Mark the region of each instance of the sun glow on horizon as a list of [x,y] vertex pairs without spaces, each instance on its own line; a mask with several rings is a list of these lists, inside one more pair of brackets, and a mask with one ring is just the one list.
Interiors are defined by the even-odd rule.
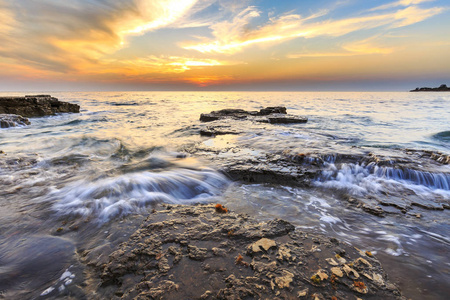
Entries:
[[364,69],[364,80],[379,80],[385,74],[396,80],[438,76],[444,81],[450,78],[450,63],[447,57],[450,50],[450,38],[445,29],[450,27],[449,5],[443,0],[383,0],[374,5],[370,3],[355,5],[349,2],[325,1],[329,4],[308,4],[301,1],[287,1],[276,3],[262,1],[212,0],[126,0],[119,2],[111,0],[92,0],[90,6],[81,0],[75,0],[71,3],[31,2],[27,5],[7,0],[0,0],[0,17],[5,21],[0,24],[0,67],[0,77],[16,83],[47,79],[52,82],[87,82],[116,85],[118,81],[130,86],[143,84],[191,85],[195,87],[221,86],[228,88],[245,84],[265,87],[267,82],[278,82],[281,86],[290,82],[312,80],[326,84],[336,78],[343,82],[356,82]]

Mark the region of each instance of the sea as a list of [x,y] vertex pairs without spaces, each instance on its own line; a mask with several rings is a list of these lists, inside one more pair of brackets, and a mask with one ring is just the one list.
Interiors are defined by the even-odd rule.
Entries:
[[[398,285],[408,299],[448,299],[450,290],[450,164],[428,164],[420,174],[422,160],[417,161],[415,178],[400,173],[378,172],[358,163],[336,166],[332,160],[327,162],[322,175],[312,179],[310,186],[234,181],[224,174],[216,160],[239,159],[244,163],[246,158],[283,153],[310,153],[331,155],[359,150],[388,156],[415,150],[450,155],[450,93],[428,92],[419,93],[399,92],[51,92],[52,96],[62,101],[80,104],[80,114],[69,113],[30,119],[31,125],[0,129],[0,299],[55,299],[67,297],[67,291],[71,285],[84,286],[82,253],[108,242],[113,247],[126,240],[151,211],[163,203],[191,205],[198,203],[220,203],[232,210],[245,213],[259,220],[285,219],[302,231],[318,233],[337,239],[374,254],[381,262],[391,281]],[[305,116],[309,121],[304,124],[262,124],[241,126],[239,135],[203,136],[198,133],[206,125],[199,121],[200,114],[227,108],[257,110],[270,106],[285,106],[289,114]],[[343,194],[364,199],[379,195],[399,197],[413,196],[425,204],[403,208],[396,204],[381,217],[343,200]],[[22,96],[26,93],[0,93],[0,96]]]

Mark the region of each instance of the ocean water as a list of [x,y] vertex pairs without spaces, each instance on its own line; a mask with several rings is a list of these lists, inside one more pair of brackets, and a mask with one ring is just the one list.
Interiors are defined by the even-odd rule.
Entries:
[[[321,233],[346,241],[359,248],[375,253],[381,261],[392,281],[398,284],[409,299],[445,299],[450,293],[450,226],[449,219],[450,187],[450,165],[422,165],[420,160],[413,169],[401,170],[387,166],[349,162],[338,165],[333,158],[335,154],[363,151],[394,157],[406,149],[427,150],[450,155],[450,93],[328,92],[66,92],[51,94],[61,100],[80,104],[81,114],[66,114],[30,119],[31,126],[0,129],[0,204],[0,294],[7,298],[59,297],[75,282],[82,283],[82,267],[76,264],[72,253],[102,245],[106,239],[112,246],[124,241],[146,215],[160,203],[186,204],[216,202],[263,220],[277,217],[288,220],[302,230]],[[322,172],[308,188],[268,183],[264,184],[233,182],[220,172],[215,156],[222,161],[280,153],[302,153],[306,152],[331,157],[324,163]],[[199,114],[225,108],[260,109],[267,106],[286,106],[289,114],[306,116],[310,120],[305,124],[229,124],[240,127],[241,134],[212,137],[201,136],[199,132],[203,125],[199,120]],[[392,195],[397,198],[410,196],[431,209],[417,205],[400,214],[398,201],[383,219],[343,202],[343,195],[370,200],[372,195]],[[24,93],[0,93],[0,96],[20,95]]]

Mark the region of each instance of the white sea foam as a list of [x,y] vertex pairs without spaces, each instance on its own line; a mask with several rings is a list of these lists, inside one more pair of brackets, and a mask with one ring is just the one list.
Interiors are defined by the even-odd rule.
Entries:
[[335,224],[339,222],[340,222],[342,221],[338,218],[330,215],[325,215],[321,217],[320,216],[320,221],[331,224]]
[[392,168],[380,167],[372,165],[367,166],[358,164],[346,164],[336,165],[333,163],[329,163],[318,179],[313,183],[317,186],[340,190],[344,190],[351,195],[361,197],[372,194],[378,194],[388,192],[389,194],[396,193],[400,194],[406,191],[412,191],[419,197],[426,201],[439,197],[445,199],[450,200],[450,188],[449,190],[450,175],[442,173],[436,173],[424,172],[413,170],[399,170]]
[[228,181],[223,175],[211,170],[196,170],[179,169],[170,171],[156,173],[152,172],[145,172],[126,174],[111,178],[106,178],[91,182],[86,180],[76,182],[52,193],[49,198],[57,202],[52,207],[61,214],[72,214],[84,216],[96,216],[101,223],[107,221],[114,217],[135,213],[144,213],[149,204],[160,202],[179,204],[193,202],[204,202],[212,196],[218,195],[223,187],[227,185]]

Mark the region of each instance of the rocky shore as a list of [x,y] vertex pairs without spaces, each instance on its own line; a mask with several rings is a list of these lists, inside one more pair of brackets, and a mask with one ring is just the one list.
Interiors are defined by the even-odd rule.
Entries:
[[[448,167],[450,156],[439,152],[405,149],[374,150],[361,147],[344,148],[331,139],[321,142],[319,136],[312,142],[306,138],[306,144],[290,144],[290,140],[271,136],[266,138],[276,141],[270,150],[265,142],[262,149],[257,143],[247,142],[253,139],[247,135],[249,130],[253,130],[252,136],[264,137],[270,126],[281,126],[272,122],[262,127],[257,125],[261,118],[268,118],[281,115],[290,118],[285,107],[269,107],[257,112],[250,112],[239,109],[226,109],[200,115],[200,135],[212,137],[209,141],[196,145],[184,151],[208,159],[220,170],[233,180],[251,183],[278,184],[309,188],[320,188],[323,182],[348,176],[352,178],[376,177],[402,180],[436,189],[448,189],[450,185],[450,175]],[[441,210],[450,209],[450,203],[439,197],[432,199],[424,199],[409,188],[398,186],[396,194],[380,185],[377,192],[368,195],[352,194],[341,190],[338,194],[346,204],[380,217],[390,214],[403,215],[420,218],[421,214],[416,208],[428,210]],[[293,116],[306,120],[308,118]],[[322,143],[317,146],[313,143]],[[291,125],[287,124],[285,130]]]
[[5,128],[23,125],[29,125],[30,123],[27,117],[40,117],[49,115],[53,115],[57,113],[79,113],[80,107],[79,105],[61,101],[49,95],[32,95],[34,96],[14,97],[0,97],[0,120],[1,128]]
[[81,253],[81,260],[90,267],[87,273],[87,290],[95,290],[88,296],[94,299],[106,298],[113,299],[362,299],[404,299],[396,286],[391,283],[379,262],[368,249],[358,249],[335,239],[296,230],[292,224],[279,219],[260,223],[248,216],[229,211],[220,205],[163,205],[158,209],[154,210],[131,237],[110,255],[111,248],[108,243]]

